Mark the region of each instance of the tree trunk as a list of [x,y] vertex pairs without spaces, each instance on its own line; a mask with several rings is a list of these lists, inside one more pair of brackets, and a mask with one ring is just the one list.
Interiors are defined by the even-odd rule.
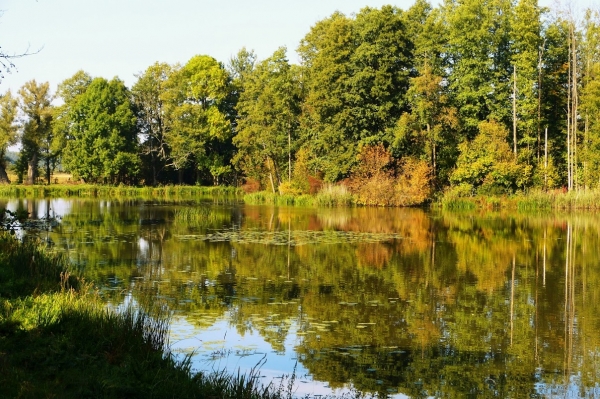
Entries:
[[545,49],[546,38],[544,41],[539,51],[538,68],[538,92],[537,115],[537,128],[538,138],[537,142],[538,146],[537,153],[537,160],[539,161],[540,157],[541,137],[541,119],[542,111],[541,113],[542,95],[542,66],[544,47]]
[[50,159],[46,159],[45,162],[46,181],[49,186],[51,183],[51,163]]
[[513,66],[513,138],[514,154],[516,158],[517,156],[517,114],[516,105],[517,87],[517,83],[516,66]]
[[7,175],[5,167],[4,162],[0,162],[0,184],[10,184],[10,180]]
[[37,154],[34,154],[30,160],[28,162],[27,183],[28,184],[35,184],[38,176],[37,171],[38,162],[38,158]]

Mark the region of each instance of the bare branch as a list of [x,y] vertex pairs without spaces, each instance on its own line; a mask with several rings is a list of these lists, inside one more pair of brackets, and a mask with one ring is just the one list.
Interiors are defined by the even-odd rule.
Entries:
[[4,52],[0,45],[0,83],[4,77],[4,72],[12,73],[12,70],[16,70],[16,66],[13,61],[13,60],[21,58],[26,56],[33,55],[37,54],[42,51],[43,47],[42,47],[35,51],[30,51],[29,45],[26,50],[21,53],[17,53],[9,54]]

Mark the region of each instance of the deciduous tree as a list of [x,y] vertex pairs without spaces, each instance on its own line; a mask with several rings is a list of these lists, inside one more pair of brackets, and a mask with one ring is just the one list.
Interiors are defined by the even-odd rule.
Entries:
[[246,75],[242,93],[238,104],[239,118],[236,136],[233,141],[238,150],[234,160],[247,176],[264,181],[269,176],[273,191],[285,180],[291,180],[293,149],[296,145],[300,99],[299,86],[295,78],[294,70],[287,60],[285,47],[277,49],[271,57],[259,63],[253,71]]
[[460,144],[460,155],[457,162],[456,168],[450,178],[452,183],[458,186],[462,186],[462,190],[469,193],[474,191],[484,194],[510,193],[519,188],[523,188],[528,184],[532,171],[530,166],[518,163],[514,154],[506,140],[508,130],[498,122],[492,121],[488,122],[481,122],[479,126],[479,133],[474,140]]
[[163,97],[166,107],[166,112],[170,121],[170,125],[167,129],[165,139],[171,150],[172,165],[181,172],[187,167],[191,167],[196,173],[196,181],[200,181],[201,173],[207,172],[215,184],[219,183],[219,178],[230,170],[229,163],[224,150],[232,136],[232,127],[224,108],[230,89],[230,77],[225,68],[212,57],[201,55],[191,58],[185,66],[172,72],[166,83],[167,89]]
[[18,100],[12,95],[10,90],[0,97],[0,184],[11,183],[6,172],[6,152],[9,146],[16,144],[18,139],[18,127],[16,123],[16,119],[18,108]]
[[138,80],[132,88],[133,101],[136,106],[139,133],[141,134],[141,153],[150,172],[149,181],[153,186],[159,182],[159,174],[168,165],[170,150],[166,141],[166,133],[169,125],[169,121],[166,113],[164,99],[168,80],[173,70],[169,64],[157,62],[137,76]]
[[136,119],[131,101],[131,94],[120,79],[115,78],[110,81],[102,78],[94,78],[85,91],[76,100],[69,113],[69,117],[67,141],[63,158],[65,166],[76,176],[87,182],[109,182],[113,184],[123,182],[134,182],[139,170],[138,143],[136,124]]
[[27,184],[33,184],[37,181],[38,173],[38,164],[40,160],[43,160],[45,168],[46,180],[50,183],[51,167],[56,155],[52,150],[53,134],[51,123],[53,113],[51,104],[52,100],[48,82],[39,84],[34,80],[28,82],[19,90],[20,100],[20,107],[25,117],[22,130],[21,141],[20,167],[18,170],[21,176],[27,170]]
[[337,13],[315,25],[302,41],[299,50],[304,68],[304,86],[307,90],[304,105],[303,140],[311,154],[314,168],[322,172],[326,180],[334,181],[347,176],[356,161],[356,156],[361,145],[370,145],[389,140],[386,135],[406,108],[405,95],[412,66],[411,59],[412,44],[407,35],[401,10],[385,5],[382,9],[365,8],[353,19]]

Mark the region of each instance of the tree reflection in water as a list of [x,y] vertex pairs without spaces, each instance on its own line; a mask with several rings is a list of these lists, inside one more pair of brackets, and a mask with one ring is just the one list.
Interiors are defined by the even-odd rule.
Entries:
[[353,387],[364,393],[396,392],[414,397],[432,396],[441,397],[483,396],[506,397],[572,395],[588,397],[599,396],[600,310],[600,217],[593,214],[552,215],[430,212],[417,209],[321,209],[277,208],[206,202],[193,205],[203,210],[197,218],[178,219],[176,211],[187,205],[140,202],[66,200],[61,224],[49,233],[56,251],[64,251],[92,279],[104,285],[106,299],[118,305],[126,294],[134,296],[151,294],[166,303],[175,314],[174,345],[187,350],[194,349],[197,369],[252,367],[258,355],[267,355],[265,379],[292,371],[297,360],[304,391]]

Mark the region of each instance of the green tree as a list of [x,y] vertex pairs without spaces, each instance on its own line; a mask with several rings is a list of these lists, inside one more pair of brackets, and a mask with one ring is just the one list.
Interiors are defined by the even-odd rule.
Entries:
[[85,92],[78,96],[69,113],[68,133],[63,158],[65,166],[76,176],[87,182],[130,183],[134,181],[139,171],[138,142],[136,126],[136,118],[130,98],[131,94],[122,81],[116,78],[109,81],[103,78],[94,78]]
[[11,183],[6,172],[6,152],[9,146],[16,144],[18,139],[18,127],[16,124],[16,119],[18,108],[18,100],[12,95],[10,90],[0,97],[0,184]]
[[50,183],[50,178],[53,162],[56,158],[57,154],[52,151],[53,133],[51,124],[53,111],[51,103],[52,99],[48,82],[39,84],[34,80],[28,82],[19,90],[20,100],[20,107],[23,112],[25,117],[21,139],[21,151],[18,172],[21,177],[27,170],[27,184],[33,184],[37,181],[38,175],[38,164],[41,159],[44,163],[47,183]]
[[[404,155],[415,156],[425,159],[432,171],[434,180],[439,177],[439,182],[446,181],[454,159],[451,153],[455,147],[453,134],[458,126],[457,112],[450,104],[449,97],[441,76],[435,75],[429,65],[425,65],[419,76],[411,79],[411,86],[407,92],[407,96],[411,109],[411,114],[405,114],[400,118],[394,131],[395,135],[393,145],[396,155]],[[440,152],[445,153],[442,157],[438,156]],[[440,159],[442,160],[440,173]]]
[[513,79],[517,78],[513,85],[516,89],[515,111],[517,118],[516,124],[517,132],[517,143],[522,143],[539,161],[541,153],[541,130],[538,118],[538,103],[539,99],[538,92],[539,67],[540,49],[543,43],[541,35],[541,18],[543,10],[538,6],[537,0],[520,0],[513,9],[511,25],[512,53],[512,62],[514,69]]
[[168,64],[156,62],[143,73],[137,75],[138,80],[132,88],[133,101],[136,107],[139,131],[142,137],[141,150],[142,157],[147,160],[148,168],[150,172],[149,180],[154,186],[159,182],[159,175],[167,166],[170,151],[165,136],[169,124],[165,109],[164,98],[167,82],[174,68]]
[[361,145],[372,145],[382,142],[389,142],[388,131],[406,109],[405,95],[412,66],[411,59],[412,44],[408,38],[401,10],[386,5],[383,9],[364,8],[353,20],[338,12],[315,25],[302,41],[298,50],[302,59],[306,99],[304,103],[303,142],[310,152],[315,169],[323,173],[326,180],[334,181],[347,176],[354,164]]
[[294,70],[287,60],[285,46],[275,51],[271,57],[259,63],[254,70],[246,75],[241,95],[238,104],[239,119],[234,143],[238,150],[233,162],[248,176],[263,182],[268,175],[273,191],[281,184],[284,179],[291,180],[293,148],[296,144],[296,135],[300,110],[300,101],[299,86],[295,78]]
[[62,104],[54,107],[53,112],[52,128],[54,137],[51,146],[53,152],[57,154],[57,158],[62,156],[62,151],[66,146],[69,129],[70,120],[69,115],[78,98],[86,91],[92,81],[92,77],[84,71],[80,70],[71,77],[66,79],[58,85],[56,96],[62,100]]
[[544,132],[544,154],[547,150],[549,162],[555,165],[561,178],[556,185],[563,185],[567,184],[566,173],[566,147],[565,132],[567,128],[565,114],[567,108],[568,93],[567,95],[568,79],[569,49],[568,44],[569,29],[566,21],[558,19],[547,24],[543,30],[543,43],[540,69],[542,90],[540,98],[541,127]]
[[509,20],[511,3],[507,0],[469,0],[461,1],[449,0],[444,3],[444,19],[448,27],[447,63],[451,68],[448,76],[449,86],[455,106],[458,110],[465,137],[471,140],[477,132],[480,122],[492,118],[501,122],[508,126],[511,119],[511,109],[508,99],[510,95],[510,77],[512,73],[510,66],[509,36],[510,28]]
[[583,189],[598,187],[600,180],[600,129],[598,116],[600,112],[600,12],[587,9],[585,13],[580,51],[581,55],[582,84],[581,97],[581,119],[583,119],[583,143],[581,154],[583,178]]
[[208,173],[214,184],[218,184],[220,177],[231,171],[226,149],[232,137],[232,127],[225,110],[230,88],[230,77],[225,68],[212,57],[199,55],[190,59],[186,65],[173,71],[166,83],[166,90],[163,96],[170,124],[165,134],[165,139],[171,150],[172,165],[181,172],[186,168],[191,168],[195,173],[195,180],[199,182],[203,173]]
[[481,122],[479,126],[479,134],[471,142],[464,142],[459,145],[460,154],[455,169],[450,178],[451,182],[458,187],[461,193],[471,193],[475,191],[482,194],[510,193],[525,186],[531,177],[531,167],[517,162],[516,158],[505,139],[508,133],[507,129],[497,122]]

